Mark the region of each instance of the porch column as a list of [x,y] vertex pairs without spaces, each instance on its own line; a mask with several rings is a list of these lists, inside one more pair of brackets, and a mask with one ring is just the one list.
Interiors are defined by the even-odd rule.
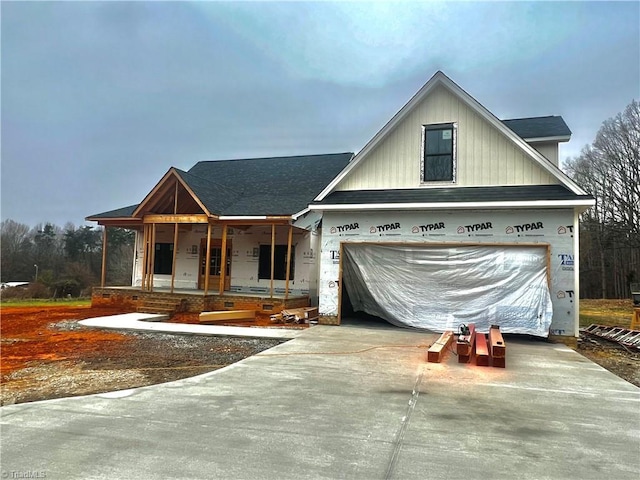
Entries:
[[275,259],[275,224],[272,224],[271,235],[271,259],[270,282],[270,298],[273,298],[274,292],[274,271],[275,267],[274,263]]
[[179,225],[178,223],[174,223],[174,238],[173,249],[172,268],[171,285],[170,292],[173,293],[174,291],[174,285],[176,265],[178,241]]
[[101,270],[101,288],[104,288],[106,283],[106,271],[107,249],[107,227],[105,224],[103,231],[102,259]]
[[227,240],[228,224],[223,224],[222,239],[221,264],[220,280],[219,285],[219,295],[223,295],[226,277],[227,250],[226,246],[227,244]]
[[[174,225],[174,241],[173,246],[172,267],[172,271],[170,292],[173,293],[174,291],[174,285],[176,264],[178,241],[178,225],[177,221]],[[174,201],[174,208],[173,212],[177,217],[178,209],[178,182],[177,178],[175,182]]]
[[293,226],[289,224],[288,239],[287,247],[286,270],[285,295],[285,300],[288,300],[289,291],[290,271],[292,246]]
[[208,292],[209,285],[210,267],[211,245],[211,232],[212,228],[209,222],[207,232],[207,242],[205,260],[205,274],[204,291],[203,295],[206,296]]
[[141,290],[146,290],[147,283],[148,259],[149,254],[148,249],[148,245],[149,239],[148,240],[149,231],[148,224],[144,224],[142,229],[143,233],[143,253],[142,260],[141,283]]
[[155,259],[156,228],[156,223],[152,223],[151,228],[151,243],[150,247],[151,249],[149,275],[149,286],[148,290],[153,293],[154,281]]

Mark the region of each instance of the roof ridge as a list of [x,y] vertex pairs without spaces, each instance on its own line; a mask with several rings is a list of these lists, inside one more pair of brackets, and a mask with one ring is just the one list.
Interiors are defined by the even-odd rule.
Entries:
[[562,118],[562,116],[560,115],[546,115],[542,116],[524,117],[514,118],[504,119],[500,119],[500,121],[505,122],[505,121],[524,120],[542,119],[545,118]]
[[265,160],[280,159],[293,159],[307,157],[322,157],[344,155],[354,155],[354,152],[336,152],[338,153],[314,154],[290,155],[284,156],[255,157],[245,158],[232,158],[212,160],[202,160],[197,162],[196,165],[201,163],[216,162],[224,162],[247,161]]

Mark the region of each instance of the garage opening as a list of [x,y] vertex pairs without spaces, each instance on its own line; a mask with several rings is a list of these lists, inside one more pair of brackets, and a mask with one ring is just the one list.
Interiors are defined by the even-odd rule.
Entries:
[[494,324],[499,325],[503,332],[547,337],[553,314],[548,279],[549,246],[545,244],[523,245],[476,245],[450,244],[428,245],[404,244],[343,243],[341,258],[341,283],[346,294],[345,302],[341,301],[340,310],[344,307],[383,319],[397,326],[418,328],[438,332],[457,329],[460,324],[475,323],[478,331],[486,331]]

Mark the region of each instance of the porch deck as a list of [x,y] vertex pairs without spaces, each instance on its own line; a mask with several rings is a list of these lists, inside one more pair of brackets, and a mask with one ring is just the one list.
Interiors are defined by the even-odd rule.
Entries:
[[241,309],[254,310],[259,313],[268,314],[279,313],[282,309],[306,307],[310,305],[309,295],[295,295],[289,294],[286,299],[284,293],[278,292],[272,296],[263,292],[235,292],[225,291],[222,295],[217,292],[209,292],[205,295],[203,290],[191,289],[174,289],[173,293],[167,288],[156,288],[151,292],[143,290],[139,287],[123,286],[110,286],[108,287],[95,287],[92,292],[92,306],[109,307],[139,311],[152,311],[154,305],[164,304],[168,306],[173,305],[174,311],[178,311],[199,313],[204,311],[235,310]]

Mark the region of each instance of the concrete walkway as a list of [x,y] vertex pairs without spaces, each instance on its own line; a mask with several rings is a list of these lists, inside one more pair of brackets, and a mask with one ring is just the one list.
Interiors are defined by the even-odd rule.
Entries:
[[451,354],[443,364],[425,364],[425,347],[437,336],[398,329],[350,326],[334,327],[318,326],[304,331],[295,339],[233,365],[211,373],[171,383],[120,392],[2,407],[2,478],[33,478],[37,472],[49,479],[129,479],[133,478],[226,479],[593,479],[637,479],[640,475],[640,390],[603,369],[563,345],[524,340],[508,341],[507,369],[459,365]]
[[306,329],[276,328],[246,327],[225,326],[221,325],[191,324],[163,322],[167,317],[166,315],[139,313],[129,313],[93,318],[79,321],[79,323],[86,326],[122,330],[153,331],[157,332],[221,336],[234,336],[258,338],[274,338],[289,339],[298,337]]

